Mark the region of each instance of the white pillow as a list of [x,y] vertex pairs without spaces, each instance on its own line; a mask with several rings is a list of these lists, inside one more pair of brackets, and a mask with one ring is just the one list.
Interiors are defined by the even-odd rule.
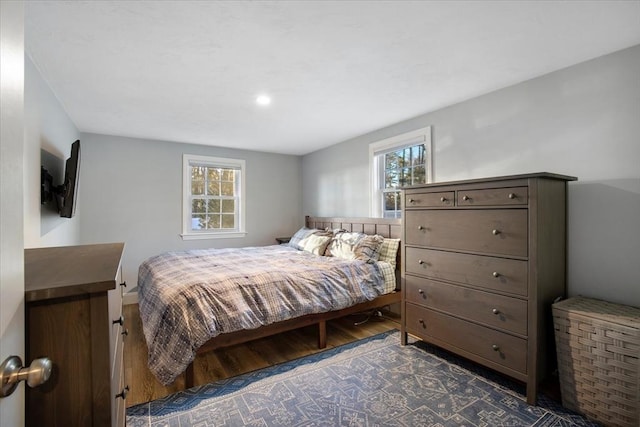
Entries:
[[373,263],[377,261],[379,256],[379,251],[384,240],[382,236],[376,235],[368,235],[356,232],[339,232],[333,238],[327,248],[325,255],[350,260],[361,260],[369,263]]
[[311,229],[306,227],[302,227],[292,236],[288,244],[289,246],[299,250],[303,250],[304,249],[300,246],[300,242],[305,238],[312,234],[325,235],[330,235],[323,230],[317,229]]
[[322,235],[310,234],[299,242],[298,244],[303,250],[311,253],[317,255],[323,255],[327,246],[331,239],[331,237]]

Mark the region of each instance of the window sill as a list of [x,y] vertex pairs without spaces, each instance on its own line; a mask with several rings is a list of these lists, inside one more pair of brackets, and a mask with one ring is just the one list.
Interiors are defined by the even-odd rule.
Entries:
[[183,240],[194,240],[213,239],[236,238],[246,237],[247,232],[227,232],[229,233],[221,232],[217,233],[200,233],[184,234],[184,233],[180,235]]

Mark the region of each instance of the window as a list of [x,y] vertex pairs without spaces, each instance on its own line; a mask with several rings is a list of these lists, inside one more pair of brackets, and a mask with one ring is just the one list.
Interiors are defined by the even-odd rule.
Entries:
[[189,155],[184,154],[183,159],[183,239],[213,238],[228,237],[241,237],[245,235],[244,224],[244,177],[245,161],[241,160]]
[[431,127],[428,127],[370,144],[370,163],[372,188],[371,193],[371,217],[397,218],[401,217],[402,202],[401,197],[401,187],[426,183],[432,181]]

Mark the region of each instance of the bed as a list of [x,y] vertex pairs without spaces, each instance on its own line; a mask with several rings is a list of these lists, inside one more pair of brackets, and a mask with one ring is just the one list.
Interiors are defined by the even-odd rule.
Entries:
[[[138,280],[140,313],[149,352],[149,368],[162,384],[169,385],[184,371],[187,388],[193,386],[193,361],[198,354],[314,324],[318,324],[318,347],[326,347],[326,321],[348,315],[400,302],[398,246],[402,227],[399,219],[311,217],[305,217],[305,229],[322,230],[312,232],[300,230],[294,235],[290,244],[248,248],[210,249],[163,253],[141,263]],[[356,260],[348,260],[340,254],[345,242],[358,247]],[[379,248],[384,248],[385,258],[377,262]],[[352,240],[342,240],[355,237],[359,240],[356,246]]]

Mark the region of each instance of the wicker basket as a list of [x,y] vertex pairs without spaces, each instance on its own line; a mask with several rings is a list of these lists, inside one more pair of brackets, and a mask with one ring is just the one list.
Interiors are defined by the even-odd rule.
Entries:
[[633,307],[582,297],[575,297],[553,304],[552,308],[554,321],[562,402],[566,408],[573,410],[607,426],[621,426],[636,427],[640,425],[640,309]]

